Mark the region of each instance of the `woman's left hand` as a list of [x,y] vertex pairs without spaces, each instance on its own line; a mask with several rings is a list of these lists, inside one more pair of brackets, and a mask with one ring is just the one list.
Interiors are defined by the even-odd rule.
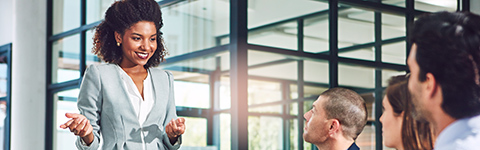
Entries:
[[176,120],[173,119],[166,125],[165,130],[172,144],[173,143],[177,140],[178,137],[184,133],[186,128],[185,123],[185,119],[183,118],[179,118]]

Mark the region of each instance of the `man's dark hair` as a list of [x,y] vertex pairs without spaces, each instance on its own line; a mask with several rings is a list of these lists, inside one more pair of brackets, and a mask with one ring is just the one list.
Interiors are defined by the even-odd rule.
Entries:
[[480,83],[479,78],[480,56],[480,16],[467,12],[435,12],[437,13],[427,14],[420,17],[415,22],[411,34],[411,42],[417,45],[416,60],[419,66],[420,70],[418,77],[420,81],[426,81],[426,73],[431,73],[442,88],[443,98],[442,109],[450,116],[457,119],[474,116],[480,114]]
[[326,91],[321,94],[322,96],[326,96],[326,100],[323,105],[328,119],[338,119],[343,129],[344,136],[349,137],[356,139],[363,129],[366,124],[367,120],[367,114],[366,105],[364,99],[354,91],[348,89],[342,88],[336,87],[338,88],[333,88]]
[[157,31],[157,48],[155,52],[144,66],[146,68],[159,65],[164,59],[166,52],[163,42],[162,33],[160,30],[163,27],[162,14],[158,3],[153,0],[122,0],[114,3],[108,8],[105,14],[105,20],[100,23],[96,28],[94,39],[94,46],[92,51],[106,62],[118,64],[122,61],[122,51],[120,47],[116,45],[116,42],[114,32],[118,32],[123,36],[125,30],[130,28],[131,26],[140,21],[150,21],[154,23]]

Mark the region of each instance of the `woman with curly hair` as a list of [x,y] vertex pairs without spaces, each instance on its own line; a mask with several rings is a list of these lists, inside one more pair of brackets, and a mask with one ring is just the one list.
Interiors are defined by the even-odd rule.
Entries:
[[163,26],[161,13],[159,5],[153,0],[122,0],[114,3],[106,11],[104,21],[96,27],[93,52],[108,64],[92,65],[88,67],[83,78],[77,104],[80,114],[66,113],[66,117],[72,119],[59,126],[64,129],[69,128],[71,132],[78,136],[76,143],[77,149],[98,149],[101,140],[103,143],[102,149],[134,149],[139,150],[144,149],[178,149],[181,143],[181,136],[185,130],[185,118],[177,118],[173,89],[173,78],[172,73],[153,68],[162,62],[166,53],[163,42],[161,28]]
[[384,111],[379,121],[382,123],[382,128],[384,140],[384,145],[399,150],[432,150],[435,137],[433,134],[433,129],[429,123],[415,120],[412,114],[414,109],[411,97],[408,91],[408,77],[405,75],[393,76],[389,81],[389,84],[386,90],[386,94],[383,100],[383,107]]

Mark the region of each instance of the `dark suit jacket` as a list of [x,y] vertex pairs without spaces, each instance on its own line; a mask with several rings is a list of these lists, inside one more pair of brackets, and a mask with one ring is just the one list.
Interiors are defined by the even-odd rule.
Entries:
[[360,148],[354,143],[356,142],[352,143],[352,145],[346,150],[360,150]]

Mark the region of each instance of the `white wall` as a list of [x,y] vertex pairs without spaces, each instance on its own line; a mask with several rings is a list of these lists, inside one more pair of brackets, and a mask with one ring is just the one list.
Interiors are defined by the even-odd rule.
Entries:
[[13,41],[13,0],[1,0],[0,11],[0,34],[0,46],[5,44],[10,43]]
[[12,86],[11,119],[11,149],[18,150],[45,149],[45,122],[46,90],[46,9],[47,0],[15,0],[13,3],[13,18],[12,73]]

